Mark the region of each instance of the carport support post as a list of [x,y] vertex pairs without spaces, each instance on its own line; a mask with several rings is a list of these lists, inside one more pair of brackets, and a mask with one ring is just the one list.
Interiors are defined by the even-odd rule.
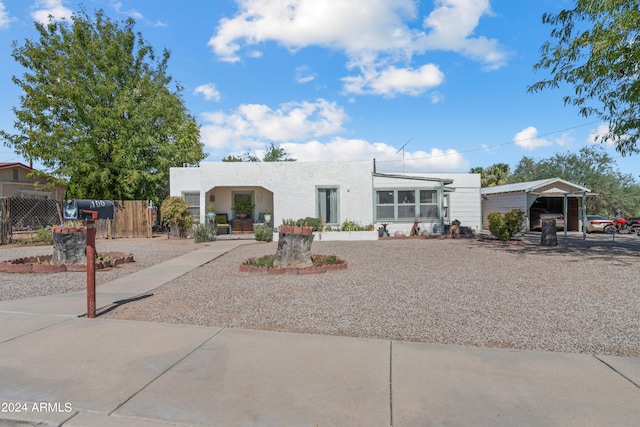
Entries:
[[97,216],[97,211],[90,211],[84,210],[85,213],[90,213],[93,217],[86,220],[87,228],[87,244],[86,248],[87,268],[87,318],[96,318],[96,300],[95,263],[96,255],[95,240],[96,234],[95,223],[95,219]]
[[586,222],[587,219],[586,214],[586,192],[583,191],[582,196],[582,204],[581,208],[583,231],[583,240],[586,240],[587,229]]
[[563,207],[564,225],[563,229],[565,238],[567,236],[568,222],[568,197],[566,193],[564,194]]

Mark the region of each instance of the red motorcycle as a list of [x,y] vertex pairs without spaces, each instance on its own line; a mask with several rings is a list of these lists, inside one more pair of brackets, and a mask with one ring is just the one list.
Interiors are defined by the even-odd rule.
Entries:
[[606,233],[614,234],[613,233],[629,234],[634,232],[630,225],[629,221],[627,219],[620,217],[610,217],[613,223],[612,225],[608,225],[602,230]]

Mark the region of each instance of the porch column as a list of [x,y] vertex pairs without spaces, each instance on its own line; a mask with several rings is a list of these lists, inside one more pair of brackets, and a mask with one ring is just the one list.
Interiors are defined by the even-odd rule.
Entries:
[[563,202],[564,228],[564,234],[565,238],[567,236],[568,220],[568,197],[566,192],[563,197],[564,198]]

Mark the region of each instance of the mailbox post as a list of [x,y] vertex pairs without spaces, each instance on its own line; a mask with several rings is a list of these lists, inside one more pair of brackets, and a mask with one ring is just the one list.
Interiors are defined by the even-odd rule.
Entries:
[[91,215],[91,217],[86,220],[87,234],[87,245],[86,249],[87,267],[87,318],[96,318],[96,276],[95,261],[96,255],[95,240],[96,234],[95,221],[98,216],[98,211],[83,210],[83,213]]

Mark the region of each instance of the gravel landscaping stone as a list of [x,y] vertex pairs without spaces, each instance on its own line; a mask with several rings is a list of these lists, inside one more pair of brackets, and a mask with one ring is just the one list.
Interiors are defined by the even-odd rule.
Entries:
[[[188,240],[170,240],[165,236],[148,239],[97,239],[96,244],[97,252],[122,252],[134,254],[134,262],[96,271],[96,286],[149,267],[153,265],[184,254],[202,247]],[[39,273],[8,273],[0,271],[0,300],[9,300],[56,294],[86,290],[86,272]],[[0,245],[0,262],[25,257],[47,255],[52,255],[53,245],[41,245],[29,246],[21,244]]]
[[[586,245],[577,239],[552,247],[539,246],[539,234],[518,244],[462,239],[416,239],[357,242],[313,242],[312,253],[337,256],[349,262],[347,270],[315,275],[266,275],[239,272],[239,266],[247,259],[275,253],[277,243],[259,243],[242,246],[152,291],[151,297],[125,304],[105,314],[106,318],[346,336],[519,349],[616,355],[640,357],[640,236],[618,236],[614,246],[608,236],[599,236]],[[97,249],[132,252],[137,262],[98,272],[97,285],[198,248],[191,242],[155,238],[100,241]],[[0,300],[85,289],[85,276],[80,273],[38,274],[0,274]],[[46,247],[11,248],[10,255],[0,246],[0,260],[45,253]]]

